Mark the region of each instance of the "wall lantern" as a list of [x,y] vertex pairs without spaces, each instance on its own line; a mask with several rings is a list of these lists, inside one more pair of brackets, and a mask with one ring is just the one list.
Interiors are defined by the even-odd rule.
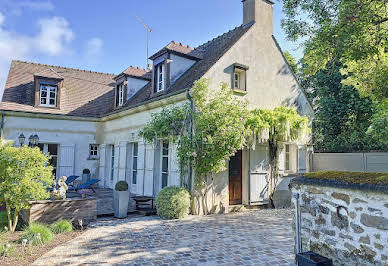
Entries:
[[28,146],[31,147],[36,147],[39,143],[39,138],[37,134],[33,135],[34,134],[30,135],[29,139],[28,137],[29,142]]
[[25,141],[25,137],[23,133],[21,133],[18,138],[20,146],[22,147]]

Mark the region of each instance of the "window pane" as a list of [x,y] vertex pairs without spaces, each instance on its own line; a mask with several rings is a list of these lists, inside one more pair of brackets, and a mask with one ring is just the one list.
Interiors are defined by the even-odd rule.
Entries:
[[49,162],[51,166],[56,168],[57,164],[57,157],[52,157],[49,161]]
[[40,103],[42,104],[46,104],[47,103],[46,98],[41,98]]
[[137,171],[133,171],[132,175],[133,173],[132,178],[132,184],[137,184]]
[[162,172],[168,172],[168,157],[163,157],[162,160]]
[[55,105],[55,99],[51,99],[50,97],[49,104],[51,105]]
[[44,90],[42,89],[41,93],[41,97],[47,97],[47,91],[45,88]]
[[136,170],[137,170],[137,157],[134,157],[133,160],[133,169]]
[[285,147],[286,148],[286,152],[289,152],[290,148],[290,145],[287,144]]
[[169,145],[168,141],[163,141],[163,155],[168,155],[168,151]]
[[162,188],[166,187],[167,185],[168,179],[168,175],[165,173],[163,173],[162,176]]
[[44,150],[44,144],[40,143],[39,142],[38,146],[42,153]]
[[51,155],[57,155],[58,153],[58,145],[56,144],[48,144],[48,151],[50,154]]
[[137,156],[138,154],[138,143],[134,143],[133,146],[133,156]]

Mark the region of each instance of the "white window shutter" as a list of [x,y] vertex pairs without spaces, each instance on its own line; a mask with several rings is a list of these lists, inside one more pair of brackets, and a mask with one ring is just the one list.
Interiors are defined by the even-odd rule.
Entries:
[[280,151],[279,149],[279,159],[278,163],[279,169],[279,174],[283,174],[285,170],[285,146],[284,144],[280,144],[279,147]]
[[301,173],[305,173],[306,171],[306,147],[304,146],[298,146],[298,172]]
[[59,177],[65,176],[69,176],[74,175],[75,152],[75,146],[76,145],[73,144],[69,145],[60,145],[59,150],[60,148],[59,161],[59,169],[60,173]]

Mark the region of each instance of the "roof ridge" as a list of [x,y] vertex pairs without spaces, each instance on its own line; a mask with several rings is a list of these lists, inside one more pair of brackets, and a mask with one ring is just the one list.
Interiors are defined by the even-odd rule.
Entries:
[[74,68],[61,66],[55,65],[44,64],[40,63],[24,61],[20,60],[12,60],[12,62],[25,63],[35,65],[45,66],[48,67],[52,67],[65,69],[74,70],[82,72],[92,73],[108,75],[115,75],[114,73],[110,73],[94,71],[81,69]]
[[194,48],[196,50],[203,46],[205,46],[207,44],[216,40],[233,31],[237,30],[237,29],[242,27],[244,25],[239,25],[241,26],[236,26],[235,28],[231,29],[228,31],[218,35],[218,36],[215,37],[210,40],[209,40],[206,42],[201,44]]

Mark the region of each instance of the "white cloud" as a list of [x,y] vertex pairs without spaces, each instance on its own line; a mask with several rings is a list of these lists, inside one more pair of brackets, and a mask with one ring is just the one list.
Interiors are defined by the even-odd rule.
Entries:
[[101,52],[103,45],[103,40],[99,38],[92,38],[87,42],[86,53],[87,56],[92,56],[97,55]]
[[55,17],[48,19],[42,19],[37,22],[40,27],[40,33],[36,36],[34,41],[36,46],[41,52],[46,53],[50,55],[57,55],[62,54],[67,52],[67,45],[69,45],[74,38],[74,32],[70,29],[69,24],[64,18],[60,17]]

